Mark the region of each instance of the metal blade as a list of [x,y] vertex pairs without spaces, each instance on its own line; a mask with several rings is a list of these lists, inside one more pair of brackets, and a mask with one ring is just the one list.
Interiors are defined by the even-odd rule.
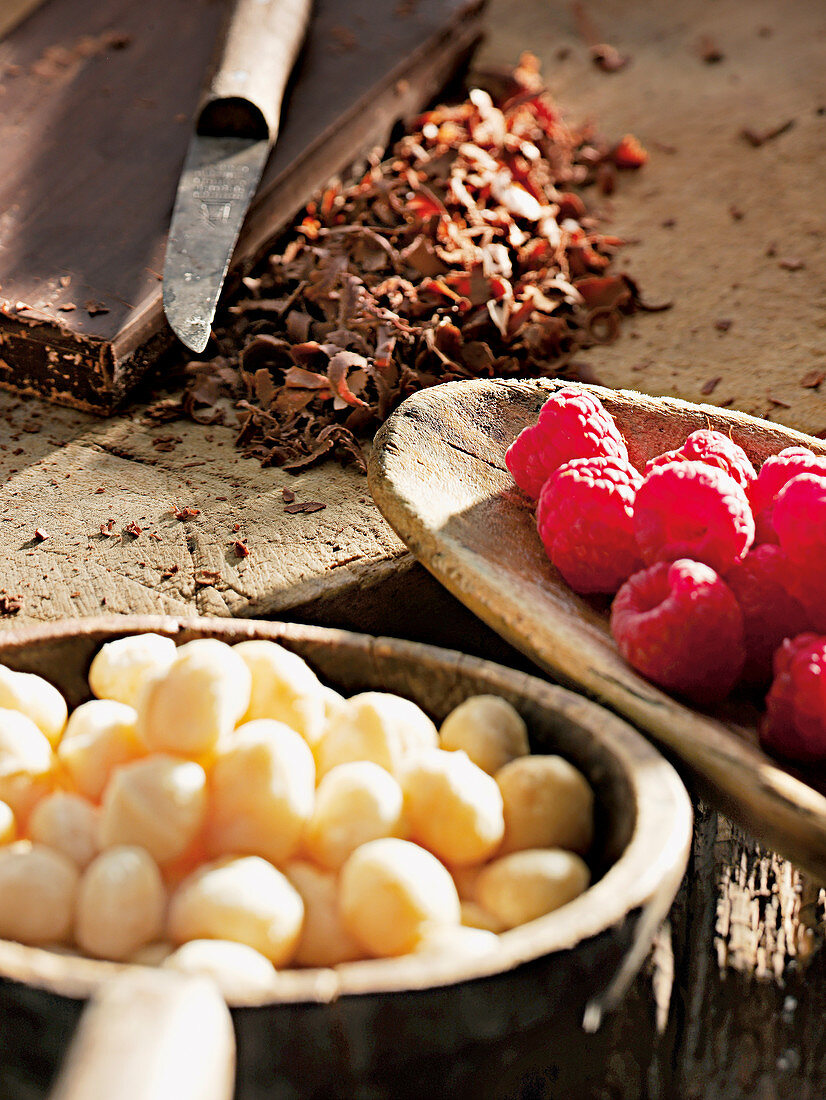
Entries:
[[165,257],[163,292],[164,309],[171,327],[186,346],[199,354],[206,347],[222,286],[243,221],[258,184],[271,147],[269,142],[244,138],[195,136],[191,142],[177,192]]

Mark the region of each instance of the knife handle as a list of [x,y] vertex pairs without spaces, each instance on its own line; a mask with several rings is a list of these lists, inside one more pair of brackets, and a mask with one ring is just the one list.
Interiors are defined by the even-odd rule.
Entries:
[[197,132],[201,135],[242,137],[275,142],[278,131],[281,106],[285,88],[308,26],[312,0],[237,0],[226,31],[217,63],[201,103],[196,126]]

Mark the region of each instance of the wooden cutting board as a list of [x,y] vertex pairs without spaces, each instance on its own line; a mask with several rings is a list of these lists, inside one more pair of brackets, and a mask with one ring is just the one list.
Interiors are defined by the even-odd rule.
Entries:
[[[95,411],[110,412],[174,339],[162,314],[160,274],[174,195],[191,130],[191,118],[227,6],[219,0],[48,0],[0,42],[0,385]],[[318,187],[373,146],[384,146],[395,123],[416,113],[437,92],[478,38],[483,0],[423,0],[386,4],[368,0],[316,0],[312,24],[284,111],[281,133],[235,254],[235,267],[249,264]]]

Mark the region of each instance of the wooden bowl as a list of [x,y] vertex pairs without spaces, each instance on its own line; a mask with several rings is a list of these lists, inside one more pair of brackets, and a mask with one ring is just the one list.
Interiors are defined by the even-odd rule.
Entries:
[[[411,697],[438,722],[469,694],[494,693],[511,701],[526,719],[535,752],[560,752],[583,771],[595,788],[598,812],[592,867],[595,883],[580,898],[556,912],[502,936],[499,952],[474,960],[412,957],[351,963],[337,969],[282,971],[271,994],[234,1007],[233,1016],[238,1045],[237,1097],[365,1095],[395,1097],[421,1092],[423,1080],[440,1081],[440,1091],[495,1096],[527,1034],[540,1066],[553,1059],[536,1035],[557,1016],[581,1017],[587,1003],[632,977],[676,892],[686,864],[691,834],[691,808],[685,791],[673,768],[624,721],[569,691],[490,663],[424,645],[318,628],[264,622],[111,616],[14,630],[0,636],[0,664],[46,676],[64,692],[72,708],[90,697],[86,679],[90,661],[102,643],[128,633],[152,630],[183,641],[211,636],[233,643],[252,638],[274,639],[305,657],[322,679],[345,694],[379,688]],[[103,990],[115,975],[147,971],[0,941],[0,1012],[7,1023],[0,1031],[0,1093],[29,1098],[44,1094],[87,997]],[[94,1094],[63,1090],[61,1096]]]
[[583,598],[572,591],[548,560],[537,534],[533,510],[515,486],[503,460],[508,446],[524,427],[536,422],[542,405],[557,389],[572,387],[597,395],[627,440],[630,461],[639,469],[653,456],[680,446],[692,431],[708,427],[730,435],[758,466],[770,455],[790,446],[804,446],[826,455],[826,442],[744,414],[678,400],[549,379],[450,383],[421,392],[405,401],[378,433],[370,458],[370,488],[383,514],[417,558],[470,610],[554,677],[619,712],[690,768],[701,792],[756,836],[826,883],[826,769],[796,768],[769,756],[758,745],[756,700],[736,694],[714,710],[702,711],[676,699],[641,677],[623,660],[609,631],[609,598]]

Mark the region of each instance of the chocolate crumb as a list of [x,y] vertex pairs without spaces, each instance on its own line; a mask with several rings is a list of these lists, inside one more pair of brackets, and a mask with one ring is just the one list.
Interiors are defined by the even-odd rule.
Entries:
[[250,554],[250,550],[244,541],[240,539],[233,540],[232,546],[234,553],[240,558],[247,558]]
[[803,261],[797,258],[783,258],[778,261],[778,268],[792,272],[804,269],[806,265]]
[[294,502],[296,498],[295,493],[290,490],[286,488],[282,488],[282,496],[284,503],[290,504]]
[[161,579],[168,579],[170,578],[179,572],[179,567],[177,564],[173,564],[161,573]]
[[805,388],[818,389],[826,376],[826,372],[819,370],[811,370],[802,379],[800,385]]
[[172,506],[172,513],[174,518],[180,521],[185,521],[197,517],[200,513],[200,509],[189,506],[179,509],[176,504]]
[[41,542],[45,541],[49,538],[49,534],[42,528],[39,527],[35,529],[34,536],[34,540],[37,542]]
[[141,534],[143,529],[134,521],[130,521],[125,528],[125,532],[137,539]]
[[326,508],[326,504],[318,502],[295,502],[285,506],[283,511],[288,514],[310,514]]
[[714,328],[721,332],[728,332],[733,324],[732,320],[728,318],[721,318],[714,321]]
[[706,381],[702,387],[700,392],[704,395],[710,395],[715,390],[717,386],[722,380],[722,376],[717,376],[719,377],[712,378]]

